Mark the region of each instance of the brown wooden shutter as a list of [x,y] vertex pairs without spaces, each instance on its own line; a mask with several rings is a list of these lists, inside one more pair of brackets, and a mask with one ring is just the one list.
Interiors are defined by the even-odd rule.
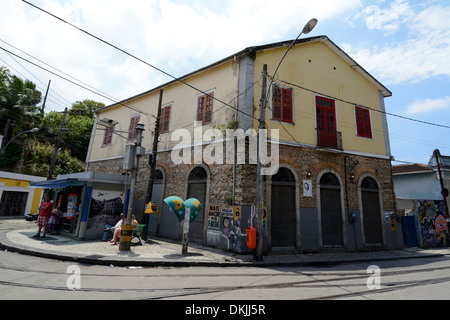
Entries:
[[128,139],[131,140],[135,140],[137,137],[136,127],[140,120],[141,116],[140,115],[136,115],[138,116],[135,116],[130,119],[130,123],[128,133],[129,131]]
[[203,124],[210,124],[212,121],[213,102],[213,94],[211,94],[207,96],[206,97],[205,114]]
[[282,121],[284,122],[291,123],[293,122],[292,101],[292,90],[290,89],[283,89],[282,92],[283,96],[282,97],[282,113],[283,113],[282,117]]
[[105,133],[105,134],[102,146],[103,147],[107,146],[112,144],[112,139],[114,128],[115,127],[110,127],[112,128],[106,128]]
[[163,108],[161,115],[160,133],[168,133],[169,131],[170,120],[171,110],[171,106],[166,106],[168,107]]
[[273,86],[272,93],[272,119],[275,120],[282,120],[282,89],[276,86]]
[[205,96],[201,96],[198,98],[197,115],[197,121],[202,122],[203,125],[204,106]]

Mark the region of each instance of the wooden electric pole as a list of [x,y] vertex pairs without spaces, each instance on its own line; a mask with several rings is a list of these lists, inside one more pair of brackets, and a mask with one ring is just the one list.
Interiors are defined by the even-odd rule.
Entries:
[[264,176],[261,175],[262,167],[261,158],[263,147],[262,143],[266,143],[266,139],[261,139],[261,131],[266,129],[265,117],[266,109],[266,98],[267,76],[267,63],[263,67],[263,77],[262,90],[260,104],[260,117],[259,121],[258,142],[257,167],[257,193],[256,198],[257,228],[257,247],[256,251],[255,260],[260,261],[262,260],[263,248],[263,227],[264,205]]
[[[145,204],[147,204],[152,200],[153,192],[153,188],[155,177],[155,172],[156,166],[158,145],[160,133],[161,114],[163,95],[163,88],[160,91],[158,107],[155,128],[152,152],[149,156],[150,174],[147,186]],[[148,231],[149,223],[149,218],[148,214],[143,213],[145,214],[145,221],[146,227],[143,234],[143,240],[147,240]]]
[[65,108],[65,109],[61,122],[57,138],[56,139],[49,170],[47,178],[47,180],[52,180],[53,173],[59,148],[61,140],[62,135],[62,131],[64,130],[66,122],[66,117],[68,109],[69,108]]

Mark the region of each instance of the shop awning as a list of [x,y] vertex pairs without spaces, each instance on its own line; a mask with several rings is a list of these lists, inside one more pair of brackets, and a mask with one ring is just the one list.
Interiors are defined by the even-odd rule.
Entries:
[[70,180],[74,180],[72,179],[63,179],[61,180],[51,180],[39,182],[34,182],[30,183],[30,187],[33,188],[51,189],[62,188],[67,186],[69,182],[70,185]]

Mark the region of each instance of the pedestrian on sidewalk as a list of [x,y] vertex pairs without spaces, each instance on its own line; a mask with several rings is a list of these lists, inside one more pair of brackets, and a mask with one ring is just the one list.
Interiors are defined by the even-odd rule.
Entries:
[[116,228],[119,228],[122,224],[124,216],[123,213],[120,215],[120,219],[114,226],[107,224],[105,225],[104,234],[102,238],[102,241],[107,241],[110,237],[110,235],[113,235]]
[[40,210],[39,216],[37,221],[38,225],[38,231],[34,238],[38,238],[42,236],[40,236],[41,230],[43,230],[43,234],[42,238],[45,238],[46,236],[47,229],[48,223],[53,206],[53,204],[48,196],[46,196],[45,200],[38,209]]
[[[127,217],[125,215],[123,219],[122,219],[120,224],[119,227],[114,230],[114,233],[113,238],[110,242],[111,245],[116,245],[118,240],[119,240],[120,236],[121,229],[123,225],[126,225],[126,221]],[[135,232],[139,227],[139,226],[134,214],[132,214],[132,219],[131,223],[133,226],[133,232]]]
[[61,207],[57,207],[51,211],[51,213],[50,217],[48,221],[47,231],[51,233],[49,234],[55,234],[58,230],[59,221],[59,217],[61,209]]

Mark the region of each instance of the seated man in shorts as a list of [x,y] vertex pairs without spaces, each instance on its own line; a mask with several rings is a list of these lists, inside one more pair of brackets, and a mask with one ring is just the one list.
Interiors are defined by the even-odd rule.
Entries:
[[47,226],[53,206],[53,203],[51,202],[49,197],[47,196],[44,201],[38,209],[40,210],[40,213],[37,221],[38,225],[38,231],[34,238],[39,238],[40,236],[41,231],[43,228],[43,234],[42,238],[46,238]]

